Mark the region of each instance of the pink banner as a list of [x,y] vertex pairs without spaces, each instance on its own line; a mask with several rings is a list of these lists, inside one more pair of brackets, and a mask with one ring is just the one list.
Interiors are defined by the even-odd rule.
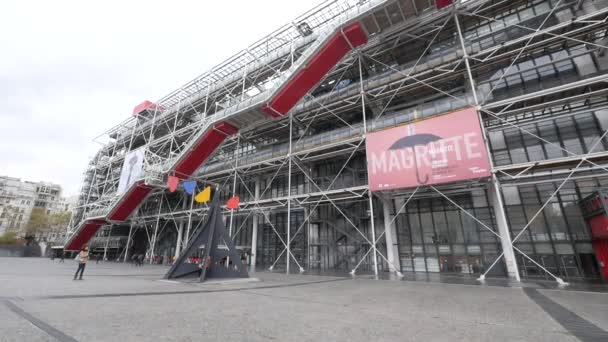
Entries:
[[490,165],[477,112],[474,107],[379,132],[367,134],[366,144],[369,186],[371,191],[379,191],[415,187],[421,185],[433,185],[487,177],[491,176]]

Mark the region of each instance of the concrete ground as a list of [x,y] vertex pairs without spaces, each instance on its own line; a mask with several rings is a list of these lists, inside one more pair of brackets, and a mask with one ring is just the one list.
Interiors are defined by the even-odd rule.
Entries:
[[468,285],[433,282],[379,280],[311,275],[286,275],[278,273],[258,272],[252,275],[260,281],[235,281],[204,284],[160,281],[167,267],[146,265],[142,268],[112,263],[88,264],[83,281],[72,281],[76,265],[71,259],[62,264],[48,259],[0,258],[0,341],[300,341],[608,341],[608,293],[552,289],[531,285],[513,287]]

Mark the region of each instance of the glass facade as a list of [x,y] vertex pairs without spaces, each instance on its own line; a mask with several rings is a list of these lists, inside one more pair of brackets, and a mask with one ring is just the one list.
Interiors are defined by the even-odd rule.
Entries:
[[[470,216],[448,201],[440,197],[436,197],[410,201],[407,206],[397,217],[395,221],[401,266],[402,271],[454,273],[465,274],[476,274],[483,273],[494,261],[500,252],[500,243],[495,234],[496,230],[493,211],[488,202],[486,191],[482,190],[477,190],[471,193],[457,195],[449,197],[472,216]],[[490,275],[505,275],[504,265],[500,263],[490,271]],[[488,228],[476,221],[473,217],[485,224]]]
[[[556,275],[565,279],[586,278],[599,278],[598,264],[594,255],[588,228],[581,214],[578,202],[599,188],[606,186],[607,177],[575,176],[564,184],[560,181],[525,182],[523,179],[519,184],[506,185],[502,188],[506,214],[513,238],[520,235],[513,244],[537,263]],[[511,128],[491,131],[490,136],[493,157],[497,166],[560,158],[588,153],[604,152],[607,148],[606,138],[599,140],[603,133],[608,112],[604,110],[596,111],[591,110],[563,111],[553,114],[549,109],[543,118],[519,125],[523,129]],[[540,267],[520,254],[515,253],[521,277],[536,277],[551,278]],[[527,226],[526,232],[520,232]],[[538,135],[540,139],[530,134]]]
[[[578,202],[598,188],[608,186],[608,176],[594,176],[589,170],[577,175],[562,185],[558,192],[552,196],[569,172],[566,168],[562,173],[553,175],[556,180],[546,178],[540,181],[526,179],[505,181],[501,186],[506,219],[513,239],[519,235],[514,245],[537,263],[557,276],[569,280],[599,278],[599,270],[591,242],[589,230],[581,215]],[[453,204],[436,194],[431,197],[413,199],[395,219],[396,243],[402,271],[476,275],[486,272],[502,252],[493,205],[487,186],[479,185],[476,189],[463,191],[450,195],[451,199],[471,215],[465,213]],[[522,114],[522,123],[518,124],[523,130],[486,121],[493,161],[497,167],[522,163],[568,157],[570,152],[578,155],[591,152],[607,151],[608,141],[604,139],[595,144],[601,136],[608,118],[608,111],[563,110],[556,112],[546,109],[541,113]],[[292,251],[300,264],[312,269],[350,271],[370,248],[332,204],[299,207],[293,211],[291,217]],[[269,212],[266,218],[258,214],[258,263],[265,266],[276,265],[285,267],[284,247],[278,236],[286,240],[287,212]],[[343,158],[311,165],[311,178],[323,189],[338,189],[366,184],[366,170],[363,156],[356,156],[350,160],[343,172],[333,181],[344,162]],[[371,240],[368,201],[358,200],[351,203],[335,203],[367,238]],[[279,175],[273,178],[259,178],[261,199],[274,199],[287,196],[287,176]],[[250,246],[253,217],[243,216],[234,217],[234,233],[238,246]],[[538,265],[515,252],[516,259],[522,278],[550,278]],[[291,195],[300,195],[318,191],[303,174],[293,174]],[[251,200],[255,183],[252,179],[247,184],[248,192],[243,185],[237,185],[237,192],[243,201]],[[376,234],[383,232],[382,202],[375,200]],[[501,258],[487,276],[506,276],[506,268]],[[373,260],[369,254],[359,270],[372,271]],[[393,199],[392,213],[402,205],[405,198],[399,197]],[[308,223],[305,219],[305,210],[315,209]],[[388,265],[380,261],[380,268],[386,270]],[[382,238],[379,248],[386,251]],[[484,223],[491,231],[475,220]]]
[[[503,191],[506,215],[513,240],[527,226],[514,243],[516,247],[552,273],[564,279],[596,279],[600,277],[598,265],[593,252],[589,230],[581,214],[578,202],[594,190],[608,185],[608,176],[587,179],[567,181],[551,200],[548,200],[562,182],[504,186]],[[473,275],[485,272],[501,252],[500,242],[496,235],[451,203],[440,197],[412,200],[395,220],[401,268],[405,272],[435,272]],[[497,233],[494,214],[485,190],[476,190],[470,193],[450,196],[452,200],[474,217]],[[516,251],[517,264],[522,278],[552,278],[539,267]],[[501,259],[487,275],[506,276],[505,266]],[[400,208],[398,200],[395,205]],[[548,201],[547,205],[540,209]]]
[[[258,265],[285,267],[284,242],[291,236],[290,249],[298,263],[307,269],[373,272],[372,226],[378,238],[384,230],[383,204],[390,203],[389,213],[396,214],[394,244],[402,271],[476,276],[490,270],[488,276],[507,276],[507,268],[502,259],[497,217],[505,220],[515,247],[533,260],[514,252],[521,277],[551,279],[542,268],[566,280],[598,279],[600,274],[589,230],[579,210],[579,201],[608,182],[608,172],[587,163],[575,173],[570,174],[583,154],[608,152],[608,138],[600,139],[608,127],[608,111],[604,78],[608,59],[596,46],[603,43],[604,31],[592,5],[578,6],[573,2],[539,0],[526,2],[500,2],[480,11],[489,18],[458,14],[464,43],[453,20],[448,20],[431,40],[429,34],[443,23],[443,19],[433,26],[414,26],[381,39],[386,39],[374,54],[362,53],[360,63],[345,63],[329,74],[311,94],[317,100],[304,102],[292,114],[294,124],[265,124],[242,132],[241,138],[220,148],[196,175],[201,183],[219,184],[222,203],[233,195],[239,196],[243,207],[230,219],[236,243],[243,249],[254,248]],[[423,190],[397,215],[410,190],[382,191],[372,198],[370,209],[365,142],[366,134],[476,105],[481,103],[483,123],[504,206],[499,209],[487,180],[442,186],[456,205],[432,191]],[[165,208],[151,197],[140,209],[140,214],[151,216],[170,213],[181,204]],[[190,210],[195,211],[193,229],[199,228],[206,205],[193,203]],[[559,33],[559,37],[545,33],[530,37],[541,24],[548,32]],[[462,63],[462,44],[470,56],[468,63]],[[606,166],[608,157],[595,155],[593,159]],[[386,252],[385,237],[379,238],[379,250]],[[287,198],[291,197],[291,215],[287,215]],[[379,259],[380,270],[388,270],[387,263]],[[257,241],[253,242],[253,227],[257,227]],[[172,204],[180,199],[165,194]],[[472,97],[471,84],[475,87],[477,97]],[[584,15],[591,19],[576,22]]]
[[596,143],[603,133],[605,127],[600,123],[605,123],[608,118],[608,111],[577,111],[570,115],[569,111],[558,112],[552,115],[551,110],[542,113],[542,117],[533,122],[518,124],[518,127],[509,127],[501,129],[489,128],[489,137],[493,160],[496,166],[500,166],[565,157],[592,152],[604,152],[608,146],[608,141],[605,137],[600,143]]
[[[528,181],[524,179],[503,184],[502,191],[505,213],[515,247],[528,255],[534,262],[515,252],[520,274],[523,278],[552,278],[537,265],[540,265],[559,277],[572,280],[581,279],[598,279],[600,275],[597,261],[594,254],[589,231],[580,211],[579,201],[599,188],[608,186],[608,177],[588,174],[574,177],[562,184],[569,170],[557,180]],[[471,274],[483,273],[501,252],[500,242],[495,235],[441,196],[411,201],[395,220],[401,266],[402,271]],[[547,111],[537,119],[519,125],[523,130],[513,127],[490,127],[489,134],[492,157],[496,166],[510,165],[606,151],[608,145],[605,138],[599,142],[608,111],[587,111],[554,113]],[[496,232],[494,212],[486,190],[475,190],[451,197],[457,204]],[[505,275],[506,269],[501,260],[488,275]],[[394,206],[401,207],[397,199]]]
[[[510,227],[512,236],[517,236],[540,209],[540,212],[514,244],[538,263],[556,275],[567,279],[580,278],[599,278],[599,271],[597,262],[594,256],[589,229],[582,216],[578,202],[598,188],[608,186],[608,177],[598,177],[586,179],[567,181],[553,197],[551,196],[562,182],[552,182],[505,187],[504,193],[506,212]],[[523,277],[549,277],[539,267],[529,260],[517,254],[517,260],[520,272]],[[541,207],[548,201],[547,205],[541,211]]]

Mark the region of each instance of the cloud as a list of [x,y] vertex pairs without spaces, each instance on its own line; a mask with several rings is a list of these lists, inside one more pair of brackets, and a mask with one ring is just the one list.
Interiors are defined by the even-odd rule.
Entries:
[[0,173],[33,181],[49,181],[62,184],[65,196],[78,193],[84,169],[100,146],[91,139],[127,118],[135,105],[146,99],[155,100],[168,93],[314,6],[308,2],[271,0],[263,1],[125,1],[111,0],[100,2],[65,0],[53,1],[39,0],[7,1],[0,13],[0,46],[0,126]]

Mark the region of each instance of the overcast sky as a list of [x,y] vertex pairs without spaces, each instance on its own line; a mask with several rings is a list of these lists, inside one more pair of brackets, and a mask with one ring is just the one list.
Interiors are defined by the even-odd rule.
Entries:
[[23,0],[19,1],[1,1],[0,13],[0,174],[35,181],[48,181],[62,184],[66,196],[78,193],[84,167],[99,147],[91,139],[129,117],[134,106],[146,99],[158,99],[291,20],[322,1],[249,0],[197,1],[127,1],[123,0],[89,1],[74,1]]

